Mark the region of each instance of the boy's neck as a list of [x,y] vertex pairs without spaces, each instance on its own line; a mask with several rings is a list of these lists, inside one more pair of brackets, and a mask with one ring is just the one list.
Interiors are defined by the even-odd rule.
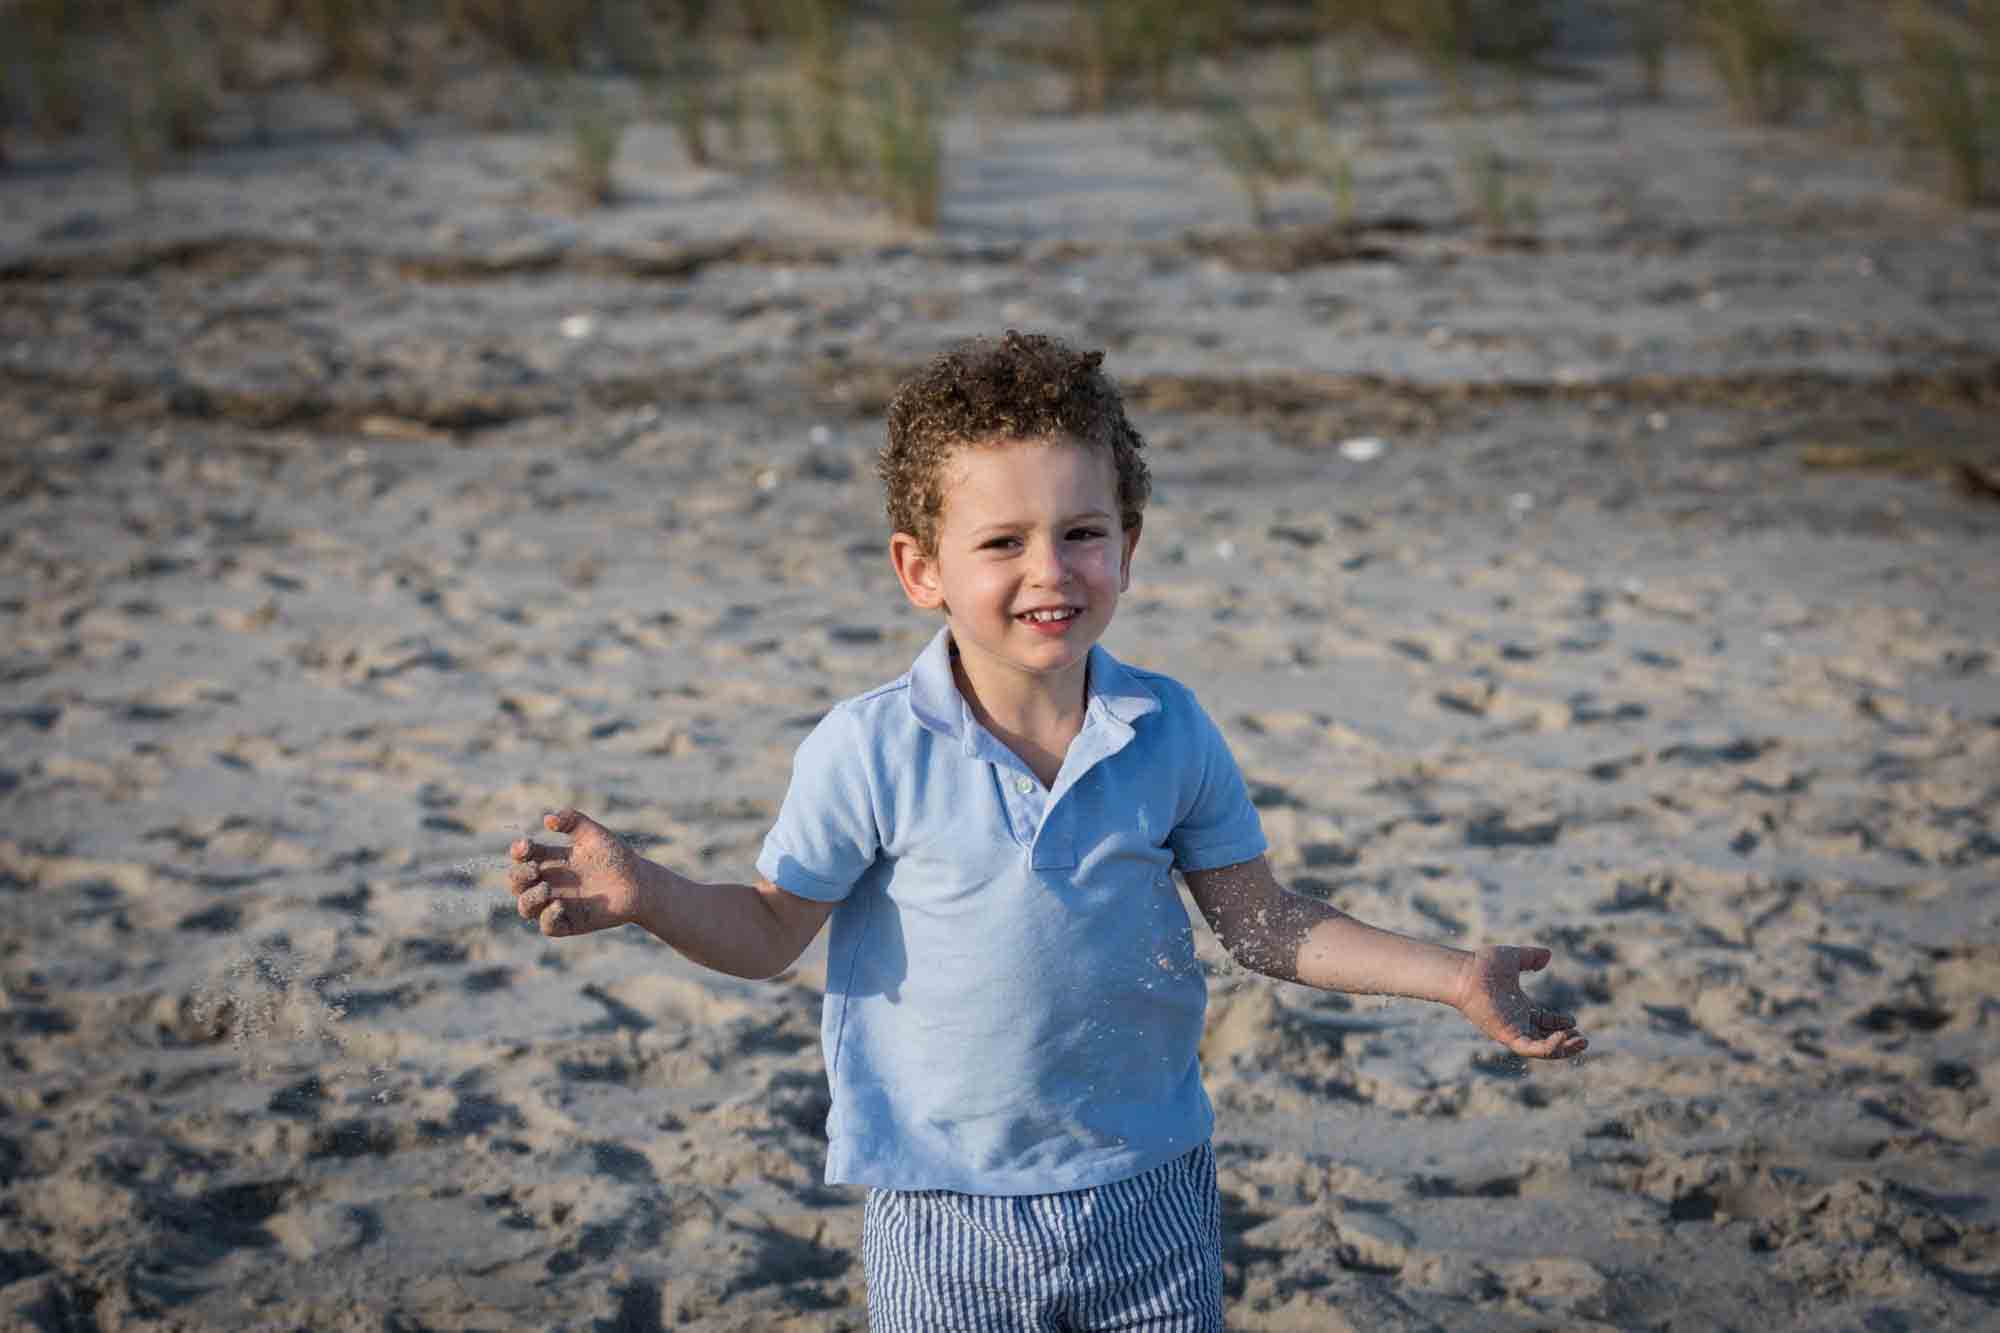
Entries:
[[1038,772],[1045,785],[1051,785],[1070,740],[1080,731],[1087,706],[1088,654],[1063,671],[1042,676],[1009,671],[959,651],[954,642],[951,659],[954,681],[976,720]]

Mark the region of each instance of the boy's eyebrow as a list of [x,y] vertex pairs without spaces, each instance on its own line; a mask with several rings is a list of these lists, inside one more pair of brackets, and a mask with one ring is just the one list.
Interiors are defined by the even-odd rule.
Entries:
[[[976,525],[972,530],[974,535],[984,535],[1001,532],[1013,532],[1034,526],[1033,520],[994,520]],[[1090,519],[1109,520],[1111,515],[1109,510],[1093,509],[1067,515],[1057,520],[1057,527]]]

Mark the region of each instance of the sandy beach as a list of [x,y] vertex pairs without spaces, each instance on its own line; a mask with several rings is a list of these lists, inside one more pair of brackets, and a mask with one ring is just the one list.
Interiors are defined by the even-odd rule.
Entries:
[[[1662,101],[1640,99],[1629,56],[1581,40],[1521,106],[1493,81],[1470,119],[1406,56],[1380,54],[1381,126],[1355,125],[1355,218],[1306,182],[1278,186],[1258,227],[1193,107],[1065,112],[1060,91],[978,63],[950,119],[939,225],[913,229],[858,201],[796,191],[756,162],[695,167],[668,125],[640,119],[624,133],[613,202],[586,209],[562,191],[560,128],[476,129],[442,113],[389,142],[296,90],[269,141],[222,141],[135,187],[115,154],[18,144],[0,179],[0,1059],[0,1328],[863,1330],[859,1193],[823,1186],[820,951],[765,985],[705,974],[638,930],[551,943],[514,915],[500,858],[545,810],[574,803],[690,875],[744,878],[785,788],[793,747],[832,702],[901,673],[933,630],[895,589],[873,462],[888,387],[950,339],[1018,326],[1102,347],[1149,442],[1156,495],[1110,649],[1190,683],[1237,749],[1285,882],[1377,924],[1455,943],[1545,943],[1557,961],[1532,990],[1574,1010],[1593,1047],[1581,1061],[1527,1069],[1440,1008],[1321,995],[1244,974],[1200,931],[1211,984],[1204,1068],[1218,1112],[1230,1326],[1247,1330],[1943,1330],[2000,1326],[2000,214],[1945,205],[1892,143],[1732,120],[1705,60],[1677,50]],[[1480,223],[1455,166],[1471,134],[1513,163],[1533,214],[1502,234]],[[1282,86],[1280,54],[1249,50],[1224,70],[1242,89]]]

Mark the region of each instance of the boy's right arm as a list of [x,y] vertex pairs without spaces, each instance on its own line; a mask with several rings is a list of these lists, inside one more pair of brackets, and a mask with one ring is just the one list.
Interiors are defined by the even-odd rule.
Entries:
[[789,969],[817,934],[835,904],[797,897],[760,877],[754,885],[697,882],[642,857],[602,825],[571,808],[544,816],[546,829],[572,836],[568,846],[521,839],[512,845],[509,881],[522,917],[535,921],[547,937],[566,937],[636,923],[697,964],[738,977],[763,980]]

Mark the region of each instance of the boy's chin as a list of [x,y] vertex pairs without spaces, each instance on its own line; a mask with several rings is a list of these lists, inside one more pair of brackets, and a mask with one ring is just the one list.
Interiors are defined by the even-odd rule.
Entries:
[[1095,641],[1095,636],[1076,635],[1057,638],[1040,638],[1021,646],[1015,656],[1023,666],[1031,670],[1053,672],[1069,669],[1085,659]]

